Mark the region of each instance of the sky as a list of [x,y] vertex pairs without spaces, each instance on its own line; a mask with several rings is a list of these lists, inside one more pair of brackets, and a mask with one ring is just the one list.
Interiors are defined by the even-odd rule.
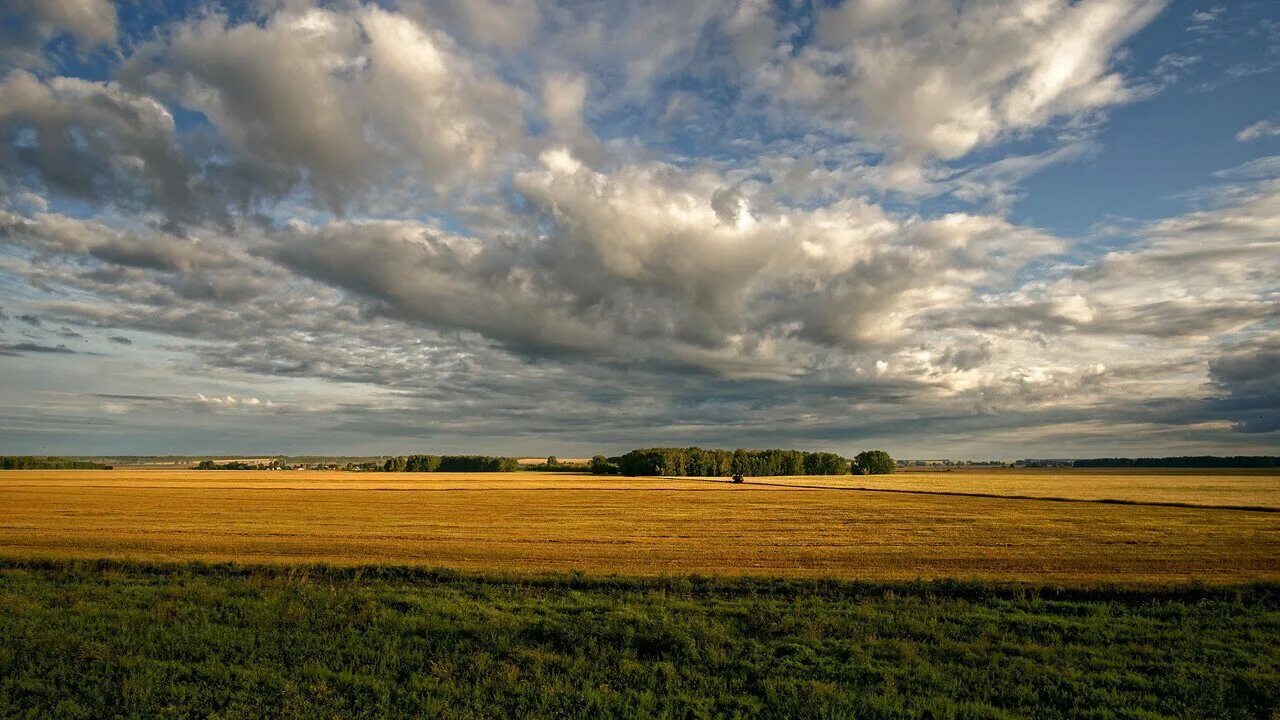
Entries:
[[30,454],[379,453],[606,454],[643,446],[792,447],[845,453],[878,447],[904,458],[992,459],[1280,453],[1280,3],[1131,0],[846,0],[842,2],[438,0],[192,4],[158,0],[4,0],[0,19],[0,452]]

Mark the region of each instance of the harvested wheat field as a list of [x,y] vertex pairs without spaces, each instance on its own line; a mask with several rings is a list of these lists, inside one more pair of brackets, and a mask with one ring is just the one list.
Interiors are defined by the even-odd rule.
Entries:
[[760,478],[759,481],[795,487],[815,486],[947,495],[980,495],[1074,501],[1136,503],[1256,509],[1280,511],[1280,471],[1264,469],[1094,469],[961,469],[954,470],[911,471],[879,476],[826,476],[779,478]]
[[716,479],[625,478],[543,473],[491,474],[118,470],[114,471],[11,471],[0,476],[0,555],[13,558],[100,558],[349,564],[386,563],[497,571],[579,571],[633,575],[698,574],[897,579],[949,577],[1078,583],[1278,580],[1280,568],[1280,475],[1219,473],[974,472],[831,478],[759,478],[738,486]]

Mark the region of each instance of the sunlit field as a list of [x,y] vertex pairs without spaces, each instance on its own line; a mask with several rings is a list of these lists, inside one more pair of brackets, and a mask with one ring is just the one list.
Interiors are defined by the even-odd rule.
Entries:
[[546,473],[485,474],[134,470],[108,471],[16,471],[0,474],[0,553],[7,558],[110,558],[155,561],[192,560],[268,563],[392,564],[504,572],[574,571],[628,575],[738,575],[886,580],[953,578],[1070,583],[1203,581],[1214,583],[1280,579],[1280,475],[1221,472],[973,471],[864,476],[751,479],[743,486],[715,479],[628,478]]
[[1028,498],[1127,502],[1219,507],[1235,507],[1280,510],[1280,471],[1265,469],[1039,469],[912,469],[886,476],[775,478],[761,478],[760,482],[775,482],[791,486],[810,485],[919,492],[1012,496]]

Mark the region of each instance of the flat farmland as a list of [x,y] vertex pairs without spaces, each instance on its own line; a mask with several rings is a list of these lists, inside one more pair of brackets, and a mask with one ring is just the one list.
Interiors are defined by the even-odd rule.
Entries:
[[1187,469],[975,469],[961,468],[953,471],[938,470],[932,471],[911,470],[887,476],[834,476],[759,478],[760,482],[796,487],[803,486],[854,488],[879,491],[947,495],[991,495],[1014,498],[1246,508],[1280,511],[1280,471],[1264,469],[1238,469],[1211,470]]
[[700,574],[885,580],[955,578],[1071,583],[1203,581],[1213,583],[1280,579],[1280,475],[1215,472],[1002,471],[905,474],[875,477],[759,478],[738,486],[716,479],[619,478],[572,474],[411,474],[123,469],[111,471],[11,471],[0,474],[0,556],[11,558],[110,558],[156,561],[192,560],[266,563],[397,564],[517,573],[546,571],[660,575]]

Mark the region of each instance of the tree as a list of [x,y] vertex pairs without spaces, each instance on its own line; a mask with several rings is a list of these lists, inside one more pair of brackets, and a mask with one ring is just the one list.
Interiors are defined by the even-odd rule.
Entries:
[[602,455],[596,455],[591,458],[589,465],[590,470],[593,474],[600,475],[606,475],[617,474],[620,469],[618,465],[609,461],[609,459]]
[[555,455],[549,455],[546,460],[546,465],[550,466],[554,466],[559,464],[558,459]]
[[862,451],[854,458],[853,465],[855,472],[866,475],[881,474],[889,474],[894,472],[896,464],[892,457],[885,451],[881,450]]
[[845,475],[850,471],[849,461],[836,453],[824,452],[806,453],[804,462],[805,474],[814,475]]

